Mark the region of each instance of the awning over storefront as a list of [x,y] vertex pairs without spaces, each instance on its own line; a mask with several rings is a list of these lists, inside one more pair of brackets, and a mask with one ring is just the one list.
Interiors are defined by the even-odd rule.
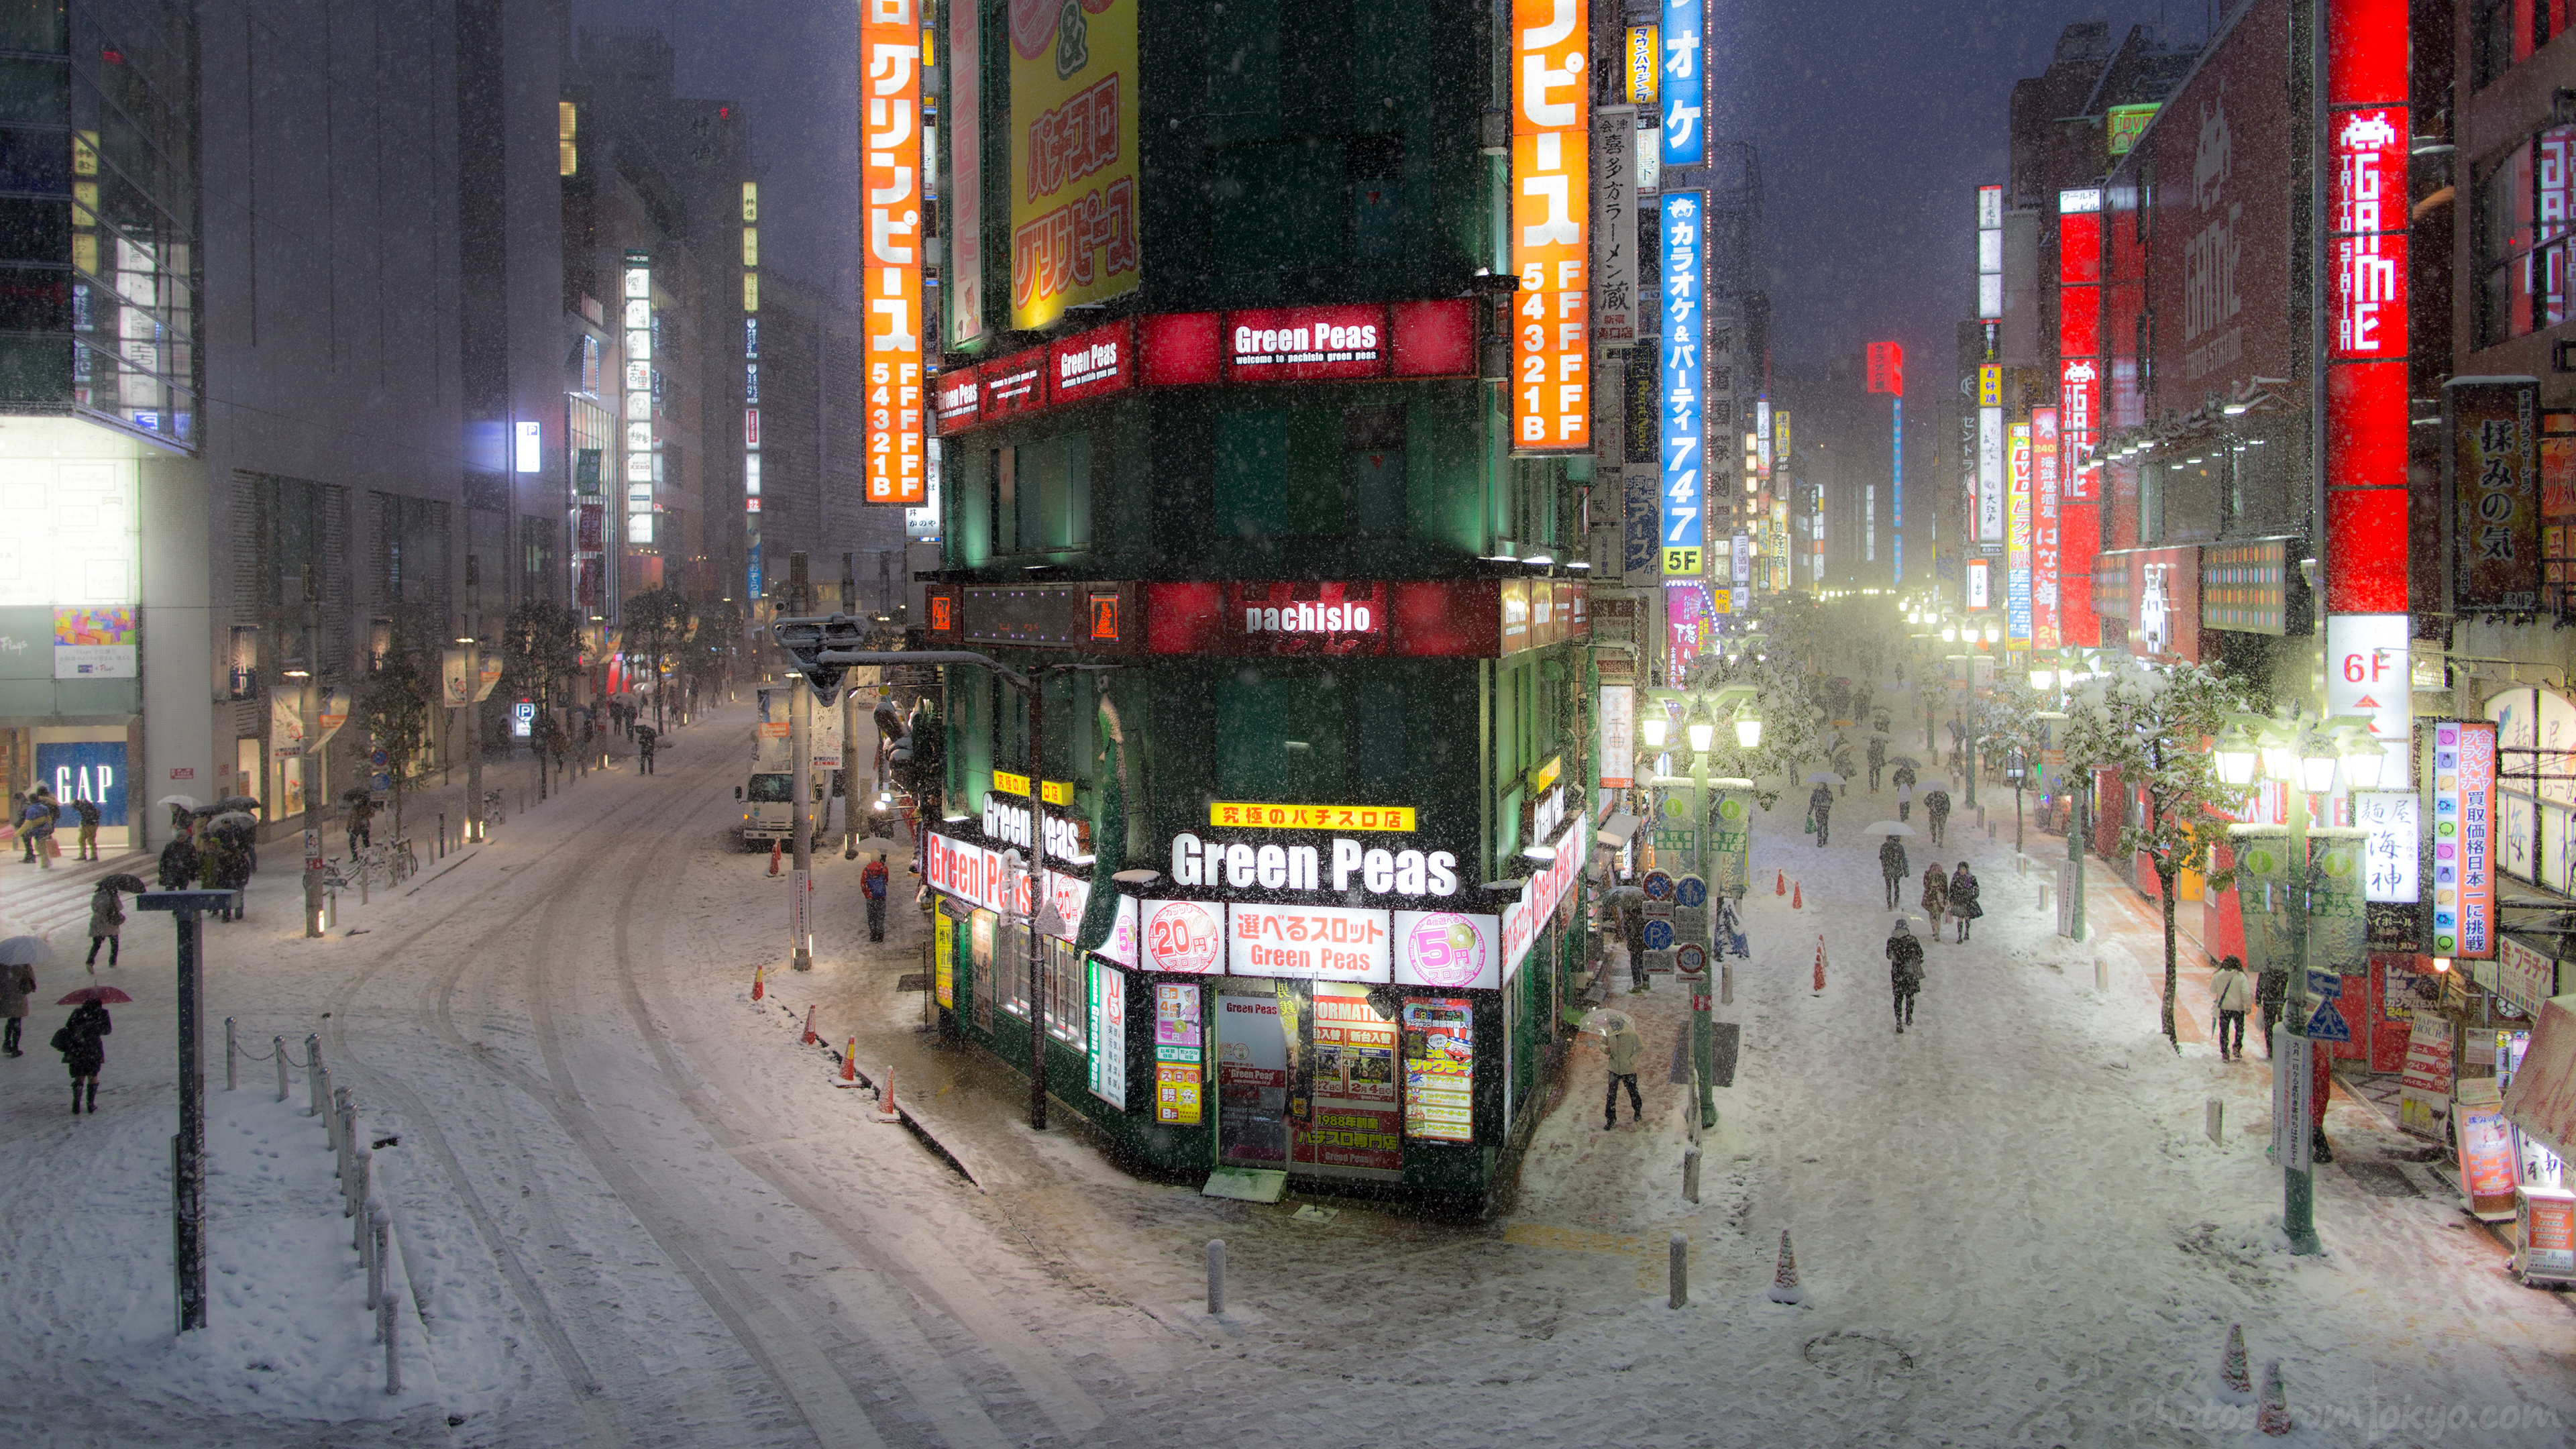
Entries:
[[1614,813],[1604,820],[1596,833],[1596,842],[1605,849],[1616,850],[1625,848],[1642,823],[1641,816],[1625,813]]
[[2504,1099],[2504,1113],[2512,1123],[2565,1159],[2576,1155],[2576,993],[2554,997],[2544,1004],[2529,1048]]

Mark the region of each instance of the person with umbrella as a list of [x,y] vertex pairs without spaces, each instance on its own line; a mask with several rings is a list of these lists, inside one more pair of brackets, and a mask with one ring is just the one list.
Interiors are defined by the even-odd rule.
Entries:
[[1887,761],[1886,740],[1874,734],[1869,740],[1866,749],[1866,757],[1870,780],[1870,790],[1876,793],[1881,787],[1881,776]]
[[193,828],[182,826],[160,851],[157,869],[158,885],[165,890],[186,889],[196,881],[201,866],[200,853],[195,841]]
[[1885,951],[1890,963],[1896,1033],[1902,1035],[1912,1020],[1915,998],[1923,982],[1924,953],[1922,943],[1912,935],[1908,922],[1900,917],[1885,945]]
[[650,726],[639,724],[631,731],[639,747],[641,774],[655,774],[655,757],[658,744],[658,732]]
[[118,965],[121,946],[119,934],[125,915],[114,878],[99,881],[91,899],[90,946],[85,964],[94,971],[100,944],[108,945],[111,969]]
[[74,1115],[82,1112],[85,1085],[88,1111],[95,1114],[98,1079],[104,1064],[103,1037],[112,1033],[112,1021],[104,1003],[131,1001],[125,993],[109,987],[88,987],[69,995],[57,1004],[77,1004],[73,1014],[51,1039],[50,1046],[62,1055],[72,1080]]
[[344,793],[346,814],[345,821],[350,858],[354,862],[362,849],[371,845],[371,821],[378,808],[372,798],[371,791],[363,786],[351,786]]
[[1900,906],[1902,885],[1911,874],[1909,861],[1899,836],[1893,832],[1886,834],[1879,855],[1885,892],[1885,907],[1894,910]]
[[23,1018],[27,1015],[30,997],[36,985],[34,965],[51,959],[50,948],[41,937],[19,936],[0,942],[0,1016],[5,1016],[5,1033],[0,1035],[0,1053],[15,1059],[23,1055],[21,1048]]

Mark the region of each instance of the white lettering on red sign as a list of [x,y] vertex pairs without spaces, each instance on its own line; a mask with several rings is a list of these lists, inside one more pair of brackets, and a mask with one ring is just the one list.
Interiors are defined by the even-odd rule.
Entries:
[[1306,600],[1277,606],[1246,605],[1244,609],[1244,629],[1246,633],[1329,634],[1378,632],[1382,620],[1367,603],[1351,602],[1332,604]]

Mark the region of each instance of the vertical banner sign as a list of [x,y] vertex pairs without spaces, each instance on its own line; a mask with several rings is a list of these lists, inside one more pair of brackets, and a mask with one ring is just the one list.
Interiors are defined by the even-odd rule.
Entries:
[[941,113],[950,167],[941,196],[948,213],[939,229],[949,251],[941,281],[945,292],[943,316],[950,345],[963,347],[984,335],[982,228],[983,190],[981,122],[981,6],[971,0],[953,0],[947,7],[948,30],[945,71],[947,97]]
[[743,443],[746,573],[747,599],[761,596],[762,498],[762,460],[757,429],[752,420],[759,404],[758,287],[758,242],[759,198],[757,181],[742,182],[744,391],[746,415]]
[[1125,1002],[1125,972],[1095,957],[1088,960],[1088,1087],[1093,1094],[1123,1112],[1127,1108]]
[[[1713,787],[1708,828],[1709,854],[1706,861],[1710,889],[1723,896],[1741,901],[1747,894],[1750,886],[1749,846],[1755,796],[1751,790],[1740,785]],[[1727,943],[1715,942],[1722,953]]]
[[[1638,341],[1638,238],[1633,155],[1637,136],[1634,106],[1601,106],[1594,113],[1591,315],[1592,339],[1606,359],[1624,357]],[[1603,410],[1620,405],[1621,400],[1611,397]]]
[[[2369,967],[2364,890],[2363,850],[2367,832],[2357,829],[2329,829],[2312,832],[2309,841],[2315,886],[2309,900],[2309,964],[2312,971],[2341,973],[2354,978],[2354,996],[2359,998]],[[2357,1012],[2364,1008],[2354,1000],[2345,1008]]]
[[1514,307],[1513,447],[1518,451],[1577,452],[1589,450],[1588,216],[1591,187],[1588,160],[1587,0],[1513,0],[1512,262],[1520,284]]
[[[1903,440],[1902,401],[1904,389],[1902,345],[1896,341],[1870,342],[1866,349],[1866,391],[1892,395],[1891,453],[1892,467],[1891,525],[1893,584],[1903,586]],[[1818,582],[1822,581],[1822,516],[1818,516]]]
[[1659,157],[1662,166],[1691,166],[1703,163],[1704,153],[1703,0],[1664,0],[1661,33],[1663,61],[1661,87],[1662,133]]
[[2494,955],[2494,906],[2493,849],[2495,826],[2496,729],[2489,721],[2436,721],[2430,727],[2433,739],[2433,868],[2434,908],[2432,955],[2484,960]]
[[2328,214],[2329,337],[2324,384],[2327,611],[2399,614],[2408,610],[2408,320],[2409,8],[2407,0],[2325,0]]
[[1659,101],[1660,29],[1654,25],[1631,25],[1627,31],[1624,81],[1626,98],[1631,107],[1656,105]]
[[1978,318],[1989,322],[2000,320],[2003,310],[2003,254],[2002,237],[2003,191],[2002,186],[1983,186],[1978,189],[1977,201],[1978,289]]
[[[2409,619],[2403,614],[2366,615],[2340,614],[2328,617],[2326,709],[2329,715],[2361,715],[2370,718],[2373,737],[2402,756],[2411,737],[2411,717]],[[2383,764],[2389,778],[2395,778],[2393,766]]]
[[1600,688],[1598,715],[1598,784],[1604,789],[1622,789],[1634,786],[1633,772],[1636,755],[1634,686],[1626,685],[1605,685]]
[[2000,547],[2005,542],[2005,425],[2002,407],[2002,367],[1989,362],[1978,367],[1977,464],[1975,483],[1976,543]]
[[2009,484],[2006,551],[2006,641],[2026,648],[2032,636],[2032,425],[2014,422],[2008,430],[2007,465]]
[[2039,650],[2053,650],[2060,646],[2058,605],[2060,546],[2060,422],[2057,408],[2043,407],[2032,410],[2031,439],[2033,519],[2031,553],[2032,644]]
[[2292,873],[2290,868],[2291,834],[2285,829],[2241,825],[2229,827],[2229,845],[2238,873],[2234,889],[2248,970],[2256,976],[2272,967],[2292,969],[2289,949]]
[[1063,5],[1017,0],[1010,5],[1011,85],[1012,326],[1031,331],[1051,325],[1068,307],[1123,295],[1141,282],[1138,215],[1138,0],[1093,0]]
[[1704,274],[1701,262],[1703,193],[1671,192],[1662,197],[1663,240],[1662,409],[1661,415],[1663,572],[1668,576],[1696,576],[1702,569],[1704,448],[1700,388]]
[[2419,797],[2412,789],[2354,791],[2354,820],[2368,834],[2364,848],[2365,900],[2375,904],[2416,905],[2419,899]]
[[2456,609],[2530,612],[2539,609],[2542,578],[2540,538],[2541,495],[2536,378],[2449,381],[2444,388],[2445,429],[2450,443],[2445,463],[2453,506],[2453,593]]
[[1201,989],[1195,982],[1155,985],[1155,1102],[1157,1123],[1193,1127],[1202,1120],[1202,1064]]
[[629,250],[625,253],[621,291],[623,414],[625,449],[626,542],[647,545],[654,541],[653,520],[660,443],[655,420],[656,402],[651,256],[647,250]]
[[919,505],[925,500],[925,422],[928,416],[923,339],[924,156],[921,133],[921,30],[916,0],[864,0],[861,48],[863,179],[866,225],[864,245],[866,432],[865,503]]

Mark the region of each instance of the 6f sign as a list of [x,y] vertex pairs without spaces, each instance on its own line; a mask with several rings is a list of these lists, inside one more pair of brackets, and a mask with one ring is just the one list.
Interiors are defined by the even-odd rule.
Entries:
[[2328,618],[2329,677],[2327,691],[2328,714],[2364,715],[2371,719],[2373,736],[2384,743],[2407,741],[2411,727],[2408,616],[2401,614],[2336,614]]

